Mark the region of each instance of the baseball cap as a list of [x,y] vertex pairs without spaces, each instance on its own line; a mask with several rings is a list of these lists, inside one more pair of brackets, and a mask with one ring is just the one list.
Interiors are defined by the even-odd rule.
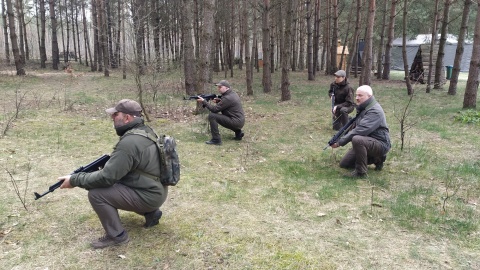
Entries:
[[141,108],[140,104],[133,100],[127,99],[122,99],[113,107],[105,110],[106,112],[107,113],[111,115],[117,112],[121,112],[127,114],[135,116],[141,116],[142,106]]
[[339,70],[333,74],[336,76],[341,77],[346,77],[346,72],[343,70]]
[[224,86],[228,88],[230,88],[230,86],[229,82],[225,80],[222,80],[214,85],[219,86]]

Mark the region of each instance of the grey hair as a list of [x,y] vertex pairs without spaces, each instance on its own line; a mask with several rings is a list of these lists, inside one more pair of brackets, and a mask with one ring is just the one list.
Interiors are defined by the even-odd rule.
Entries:
[[359,87],[358,86],[357,91],[359,91],[363,92],[369,96],[373,96],[373,92],[372,88],[368,85],[363,85]]

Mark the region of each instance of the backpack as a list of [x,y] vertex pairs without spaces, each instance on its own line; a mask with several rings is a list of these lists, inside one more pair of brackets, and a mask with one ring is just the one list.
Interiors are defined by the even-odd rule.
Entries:
[[174,138],[169,136],[164,135],[158,136],[155,132],[155,138],[152,134],[140,129],[131,129],[124,134],[124,136],[130,134],[139,135],[149,139],[156,143],[159,154],[160,166],[160,176],[157,176],[149,174],[140,170],[135,170],[139,173],[155,180],[160,180],[162,185],[171,186],[175,186],[179,182],[180,178],[180,164],[178,155],[176,149],[176,142]]

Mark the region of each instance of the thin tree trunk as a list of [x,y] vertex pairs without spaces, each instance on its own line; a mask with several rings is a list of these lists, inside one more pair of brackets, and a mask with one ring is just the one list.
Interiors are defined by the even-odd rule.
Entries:
[[306,31],[305,24],[304,16],[305,12],[305,5],[301,4],[303,5],[299,5],[299,17],[298,21],[299,27],[299,36],[298,40],[299,44],[298,63],[298,69],[302,72],[305,68],[305,29]]
[[464,50],[464,45],[466,33],[468,26],[469,17],[470,9],[472,2],[472,0],[464,0],[464,6],[460,31],[458,38],[457,46],[456,51],[453,68],[452,75],[450,81],[448,92],[449,95],[456,95],[458,79],[460,71],[460,67]]
[[[353,42],[352,50],[350,56],[349,63],[348,63],[346,72],[349,74],[353,68],[352,66],[354,59],[355,61],[355,67],[357,67],[358,66],[359,58],[358,47],[359,39],[359,35],[360,29],[359,31],[361,16],[362,4],[362,0],[357,0],[356,3],[356,15],[355,28],[354,33],[352,38]],[[356,79],[357,75],[357,69],[355,68],[354,76]]]
[[12,46],[12,50],[14,57],[17,74],[18,75],[25,75],[24,64],[21,57],[18,45],[16,32],[15,25],[15,19],[12,5],[11,0],[6,0],[7,12],[8,17],[9,21],[9,25],[10,37]]
[[308,76],[308,80],[312,80],[313,81],[315,79],[313,61],[313,49],[311,19],[312,12],[311,9],[311,2],[312,1],[308,0],[305,3],[306,8],[306,12],[307,42],[307,62]]
[[267,93],[271,92],[272,83],[271,76],[271,64],[272,62],[270,58],[271,51],[270,42],[269,14],[270,12],[270,0],[263,0],[262,26],[262,30],[263,36],[262,40],[263,60],[263,78],[262,76],[263,93]]
[[429,55],[429,64],[427,82],[426,93],[430,93],[431,89],[432,82],[433,62],[433,56],[434,48],[437,38],[438,13],[439,1],[440,0],[435,0],[434,15],[432,29],[432,33],[430,50]]
[[84,35],[85,48],[85,52],[86,66],[88,66],[88,59],[90,59],[90,60],[91,71],[95,71],[93,69],[94,64],[95,65],[92,60],[92,57],[90,45],[88,30],[86,18],[85,7],[85,2],[82,1],[82,10]]
[[9,66],[10,62],[10,48],[8,38],[8,31],[7,16],[7,12],[5,6],[5,0],[2,0],[2,17],[4,33],[5,52],[6,60],[6,62]]
[[55,0],[50,0],[49,4],[50,12],[51,23],[52,35],[52,67],[54,70],[58,70],[59,58],[59,50],[57,36],[57,21],[55,11]]
[[331,14],[332,22],[331,33],[331,37],[330,60],[330,64],[327,68],[327,73],[328,75],[332,75],[340,68],[337,66],[337,62],[336,58],[337,56],[338,38],[338,0],[331,0],[331,9],[332,13]]
[[192,25],[190,21],[191,15],[191,4],[189,0],[183,0],[183,18],[182,16],[183,24],[182,28],[183,32],[183,41],[185,53],[184,54],[184,67],[185,85],[186,95],[194,95],[196,91],[195,90],[195,77],[196,71],[195,64],[194,47],[191,33],[192,31]]
[[[480,64],[480,12],[477,12],[475,25],[473,46],[471,59],[468,76],[464,97],[463,106],[464,109],[470,108],[475,109],[477,101],[477,94],[479,86]],[[477,1],[478,10],[480,10],[480,1]]]
[[404,65],[405,78],[407,89],[407,94],[412,96],[413,92],[413,91],[409,76],[409,69],[406,50],[407,34],[407,19],[408,9],[407,11],[408,5],[408,0],[404,0],[403,17],[403,23],[402,28],[403,26],[402,43],[402,53]]
[[443,62],[444,57],[445,53],[445,47],[447,36],[448,27],[449,21],[449,13],[450,7],[452,3],[452,0],[445,0],[443,17],[442,20],[442,24],[440,41],[439,46],[437,59],[436,61],[435,72],[434,89],[441,89],[443,84],[442,78]]
[[247,7],[247,3],[245,0],[242,5],[243,16],[243,29],[242,27],[243,42],[245,54],[245,65],[246,75],[247,95],[250,95],[249,96],[253,95],[253,82],[252,71],[251,56],[250,47],[249,42],[250,44],[249,21],[249,15]]
[[365,44],[365,48],[363,54],[364,55],[363,59],[362,72],[362,76],[360,79],[360,85],[371,85],[371,74],[373,58],[373,32],[374,28],[375,10],[375,0],[369,0],[369,5],[368,20],[366,34]]
[[46,15],[45,4],[45,0],[39,0],[40,8],[40,48],[39,46],[41,64],[41,68],[46,68],[46,63],[47,59],[46,48],[45,38],[46,32]]
[[291,34],[292,24],[294,13],[295,0],[290,0],[287,9],[287,14],[285,22],[285,30],[283,39],[284,45],[283,44],[282,68],[281,97],[281,101],[286,101],[291,99],[291,94],[289,88],[290,83],[289,78],[289,71],[290,63],[289,65],[291,51],[290,47],[291,41]]
[[16,0],[15,9],[16,9],[19,34],[18,36],[19,42],[19,49],[21,60],[25,65],[25,58],[26,60],[25,51],[25,40],[23,18],[23,11],[22,6],[23,0]]
[[106,8],[106,4],[104,0],[99,0],[100,8],[99,16],[100,38],[100,45],[102,53],[103,59],[104,75],[105,77],[109,77],[109,69],[110,65],[109,62],[109,58],[107,36],[107,27]]
[[387,26],[387,23],[386,16],[387,18],[388,1],[384,0],[384,4],[382,12],[382,22],[380,34],[380,40],[378,48],[377,63],[377,79],[381,79],[382,77],[382,70],[383,70],[382,66],[384,49],[385,37],[385,30]]
[[396,6],[398,2],[398,0],[392,0],[391,3],[390,9],[390,13],[387,34],[388,35],[387,42],[385,46],[385,57],[383,69],[382,79],[385,80],[389,80],[390,78],[391,62],[391,53],[392,45],[394,37],[395,24],[396,16]]

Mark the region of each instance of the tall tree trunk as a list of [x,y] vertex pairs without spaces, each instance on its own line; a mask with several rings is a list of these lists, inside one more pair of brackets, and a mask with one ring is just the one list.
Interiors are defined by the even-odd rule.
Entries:
[[375,13],[375,0],[369,0],[369,7],[367,27],[365,43],[365,48],[363,54],[364,55],[363,60],[362,71],[362,75],[360,79],[360,85],[371,85],[371,74],[373,58],[373,36]]
[[290,46],[291,42],[291,34],[292,24],[294,13],[294,8],[296,4],[296,0],[291,0],[287,6],[287,14],[285,20],[285,28],[283,40],[284,44],[282,54],[283,54],[282,59],[282,68],[281,97],[281,101],[286,101],[291,99],[291,94],[289,88],[290,83],[289,78],[289,73],[290,63],[289,65],[291,50]]
[[443,84],[442,80],[443,62],[444,57],[445,53],[445,46],[447,38],[447,34],[449,21],[449,11],[453,0],[445,0],[443,17],[442,20],[442,24],[440,41],[439,45],[438,54],[435,67],[435,72],[434,89],[441,89]]
[[391,53],[392,45],[394,38],[395,23],[396,15],[396,6],[398,2],[398,0],[391,0],[390,11],[388,26],[387,33],[388,33],[387,42],[385,46],[385,57],[383,69],[382,78],[384,80],[389,80],[390,78],[391,62]]
[[211,53],[213,46],[212,42],[214,30],[215,27],[214,22],[215,0],[205,0],[204,5],[203,4],[204,9],[203,18],[204,18],[201,30],[201,34],[200,49],[198,59],[198,69],[197,92],[200,93],[205,93],[206,89],[210,88],[206,85],[209,83],[210,73],[210,59]]
[[45,38],[46,32],[46,17],[45,0],[39,0],[40,10],[40,45],[39,47],[41,64],[41,68],[46,68],[46,63],[47,59],[46,48]]
[[382,70],[383,70],[382,66],[384,49],[385,35],[385,30],[387,26],[387,23],[386,16],[387,18],[388,1],[384,0],[384,4],[382,12],[382,17],[383,17],[381,21],[382,23],[380,33],[380,40],[378,48],[377,61],[377,79],[381,79],[382,77]]
[[99,0],[99,4],[98,6],[100,7],[99,16],[100,45],[103,58],[104,75],[105,77],[109,77],[109,69],[110,65],[109,62],[109,58],[107,36],[107,27],[106,8],[106,4],[104,0]]
[[[253,34],[252,51],[252,57],[251,57],[253,61],[252,66],[252,70],[254,66],[255,67],[258,74],[260,72],[259,67],[258,46],[258,38],[257,34],[258,18],[257,13],[258,1],[260,0],[254,0],[252,1],[253,9],[253,26],[252,30]],[[253,75],[252,73],[252,77],[253,79]]]
[[298,47],[299,45],[298,60],[298,69],[302,72],[305,68],[305,30],[306,32],[304,16],[305,12],[305,5],[301,4],[303,5],[299,5],[299,13],[298,18],[299,30]]
[[[93,57],[93,61],[91,61],[91,71],[94,72],[100,70],[101,70],[99,63],[99,46],[98,35],[97,14],[97,7],[96,2],[95,0],[91,0],[91,19],[93,31],[93,52],[94,50]],[[133,16],[134,24],[135,26],[135,15],[131,15]]]
[[313,49],[312,56],[313,76],[315,77],[317,72],[320,68],[319,67],[319,61],[320,33],[320,22],[321,18],[320,9],[320,0],[315,0],[314,9],[314,14],[313,19],[314,17],[313,26],[313,39],[312,43]]
[[16,69],[17,73],[15,74],[20,75],[25,75],[24,64],[21,57],[18,45],[16,32],[15,25],[15,19],[11,0],[6,0],[7,12],[8,18],[9,24],[8,22],[9,27],[12,50],[15,62]]
[[269,14],[270,12],[270,0],[263,0],[262,27],[262,32],[263,36],[262,40],[263,62],[263,78],[262,76],[263,93],[267,93],[271,92],[272,83],[271,76],[271,64],[272,62],[270,58],[271,51],[270,42]]
[[135,3],[133,7],[133,21],[134,25],[135,45],[135,61],[137,68],[137,73],[141,75],[145,74],[143,59],[144,54],[143,51],[144,29],[144,22],[143,20],[145,12],[144,9],[144,1],[140,0],[135,0]]
[[18,28],[19,36],[18,34],[19,44],[18,43],[21,60],[25,65],[26,56],[25,55],[25,39],[23,17],[23,10],[22,8],[23,4],[23,0],[16,0],[15,8],[17,15]]
[[427,82],[426,93],[430,93],[431,89],[432,82],[433,62],[433,56],[434,48],[437,38],[437,30],[438,20],[439,14],[438,16],[439,1],[441,0],[435,0],[434,11],[434,16],[432,24],[432,34],[429,55],[428,71]]
[[81,53],[80,39],[80,35],[78,26],[79,22],[78,20],[79,6],[77,0],[75,0],[75,3],[71,5],[72,9],[71,8],[72,14],[72,22],[74,22],[74,26],[73,24],[74,30],[73,40],[74,42],[75,60],[76,62],[78,58],[80,64],[83,64]]
[[308,0],[305,2],[306,10],[306,18],[307,46],[307,62],[308,76],[308,80],[312,80],[313,81],[315,79],[313,61],[313,47],[311,19],[312,12],[311,9],[311,2],[312,1]]
[[338,0],[331,0],[331,11],[332,11],[331,15],[332,21],[331,19],[332,24],[331,31],[331,38],[330,59],[330,64],[327,68],[327,74],[329,75],[333,75],[339,68],[337,65],[337,60],[338,34]]
[[2,0],[2,17],[4,33],[5,52],[6,59],[6,63],[9,64],[10,64],[10,48],[8,38],[8,29],[7,18],[7,14],[5,6],[5,0]]
[[59,50],[57,36],[57,21],[55,11],[55,4],[56,0],[50,0],[49,4],[50,14],[52,34],[52,67],[54,70],[58,70],[59,58]]
[[407,36],[407,19],[408,9],[407,11],[408,5],[408,0],[404,0],[403,15],[403,20],[402,27],[403,31],[402,38],[402,54],[403,58],[404,66],[405,79],[407,88],[407,94],[409,95],[413,95],[413,91],[409,76],[409,69],[406,50]]
[[183,37],[184,51],[184,67],[185,85],[186,95],[194,95],[196,91],[195,90],[195,76],[196,72],[194,51],[194,47],[192,37],[192,24],[190,20],[192,14],[191,9],[191,4],[189,0],[183,0],[183,18],[182,16],[183,24],[182,30]]
[[[112,68],[116,68],[118,67],[118,63],[115,53],[114,55],[113,40],[113,33],[112,29],[114,26],[113,24],[110,0],[105,0],[106,18],[106,35],[104,38],[106,41],[108,46],[107,46],[109,58],[110,66]],[[156,10],[151,10],[154,11]]]
[[243,42],[245,54],[245,63],[246,77],[247,95],[252,96],[253,94],[253,75],[252,77],[253,71],[253,67],[251,63],[250,41],[249,22],[249,15],[247,7],[247,3],[245,0],[242,5],[243,16],[243,24],[244,24],[242,29],[243,31],[242,36],[243,34]]
[[[85,52],[86,66],[88,66],[88,59],[90,59],[90,66],[92,67],[95,65],[92,60],[91,47],[90,49],[89,33],[86,18],[85,6],[85,2],[83,0],[82,2],[82,14],[84,38],[85,48]],[[95,70],[90,69],[93,71]]]
[[469,17],[470,9],[472,2],[472,0],[464,0],[464,6],[460,31],[458,38],[457,46],[456,51],[453,68],[452,75],[450,81],[448,92],[449,95],[456,95],[458,79],[460,71],[460,67],[464,50],[464,45],[466,33],[468,26]]
[[[67,41],[66,48],[64,48],[64,62],[69,62],[70,52],[70,26],[68,13],[68,9],[67,0],[64,1],[64,2],[66,26],[66,36],[67,34],[66,41]],[[60,16],[62,19],[61,15]]]
[[355,28],[354,33],[352,39],[353,46],[350,48],[352,48],[346,72],[349,74],[353,68],[352,65],[353,65],[353,61],[355,61],[355,65],[354,76],[356,79],[357,75],[357,70],[359,59],[359,51],[358,53],[359,47],[359,34],[360,30],[359,30],[362,12],[361,11],[363,6],[362,4],[362,0],[357,0],[356,3],[356,13]]
[[[477,94],[479,86],[480,64],[480,12],[477,12],[475,25],[473,46],[471,59],[468,76],[464,97],[463,106],[464,109],[470,108],[475,109],[477,101]],[[478,11],[480,9],[480,1],[477,0]]]

